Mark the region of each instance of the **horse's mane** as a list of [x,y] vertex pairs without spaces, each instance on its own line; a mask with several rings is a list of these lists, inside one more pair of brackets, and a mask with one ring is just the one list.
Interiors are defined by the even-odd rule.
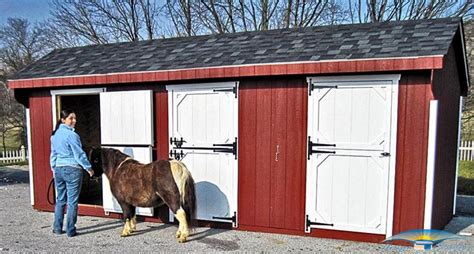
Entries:
[[[103,156],[102,160],[103,164],[103,168],[107,171],[112,171],[116,170],[119,165],[124,161],[127,160],[127,161],[131,161],[135,164],[143,165],[141,163],[136,160],[135,160],[128,155],[116,149],[110,148],[102,148],[102,156]],[[127,158],[131,158],[132,159],[127,159]]]

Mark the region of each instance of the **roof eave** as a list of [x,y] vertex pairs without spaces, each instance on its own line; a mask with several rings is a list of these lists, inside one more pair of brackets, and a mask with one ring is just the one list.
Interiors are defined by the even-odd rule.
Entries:
[[187,81],[197,79],[232,78],[241,77],[273,76],[292,75],[311,75],[332,74],[355,73],[380,72],[441,69],[443,68],[443,55],[389,58],[359,59],[320,61],[290,62],[224,66],[171,70],[116,73],[70,76],[46,77],[8,80],[8,85],[10,89],[16,89],[33,88],[71,86],[94,85],[107,85],[125,83],[160,82],[169,81]]

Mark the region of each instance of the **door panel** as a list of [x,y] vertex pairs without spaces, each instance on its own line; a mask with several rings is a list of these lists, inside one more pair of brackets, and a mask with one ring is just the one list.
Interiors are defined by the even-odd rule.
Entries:
[[[109,147],[117,149],[129,155],[142,163],[152,163],[153,128],[152,113],[153,102],[151,89],[141,91],[111,92],[100,93],[101,134],[101,144],[105,147]],[[122,212],[118,203],[111,193],[108,179],[103,175],[103,204],[105,212]],[[137,214],[149,216],[153,216],[153,208],[136,208]]]
[[124,145],[153,145],[153,132],[152,109],[153,105],[152,96],[152,91],[148,90],[142,91],[112,92],[100,93],[101,121],[101,144]]
[[395,87],[391,83],[379,81],[375,82],[368,80],[364,82],[335,82],[331,84],[316,84],[309,99],[308,132],[310,146],[307,148],[316,151],[309,154],[307,181],[307,197],[306,210],[309,220],[314,223],[311,227],[360,232],[386,234],[386,228],[389,182],[390,156],[383,155],[384,152],[390,153],[392,140],[391,132],[392,108],[392,94]]
[[237,130],[237,99],[232,89],[235,83],[226,83],[225,85],[203,86],[198,89],[187,89],[182,87],[172,86],[168,88],[170,99],[170,134],[171,140],[183,140],[182,144],[172,141],[172,155],[181,160],[189,169],[196,183],[197,213],[197,219],[212,221],[232,222],[231,218],[237,213],[237,162],[236,155],[232,152],[236,146]]

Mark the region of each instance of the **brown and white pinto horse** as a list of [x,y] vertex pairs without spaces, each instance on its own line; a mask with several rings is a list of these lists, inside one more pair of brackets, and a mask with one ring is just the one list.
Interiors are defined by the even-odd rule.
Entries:
[[164,160],[160,160],[147,164],[142,164],[123,153],[115,149],[107,148],[92,148],[89,154],[89,158],[96,175],[100,175],[105,174],[109,181],[112,194],[116,198],[122,209],[124,215],[125,225],[121,235],[122,237],[129,236],[132,232],[136,230],[136,220],[135,207],[156,207],[160,206],[164,203],[169,207],[178,221],[179,225],[176,236],[179,242],[185,242],[189,234],[189,228],[191,221],[195,218],[196,204],[195,188],[194,181],[190,173],[184,164],[179,161],[175,160],[168,161]]

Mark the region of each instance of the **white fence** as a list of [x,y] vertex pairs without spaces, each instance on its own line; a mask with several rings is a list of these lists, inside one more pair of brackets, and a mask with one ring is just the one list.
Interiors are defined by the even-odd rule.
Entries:
[[474,160],[474,141],[461,141],[461,144],[459,148],[459,160],[466,160],[470,161]]
[[27,157],[26,150],[24,146],[21,146],[20,150],[14,151],[5,151],[1,152],[0,157],[0,164],[3,164],[12,163],[25,161]]

